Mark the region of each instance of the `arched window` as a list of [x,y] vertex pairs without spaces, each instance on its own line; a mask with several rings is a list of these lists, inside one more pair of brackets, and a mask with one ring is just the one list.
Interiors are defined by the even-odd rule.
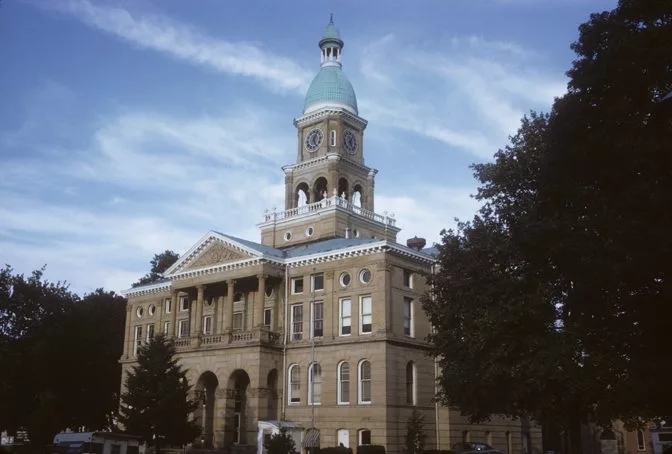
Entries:
[[288,401],[291,405],[291,403],[301,403],[300,392],[300,366],[295,364],[289,367],[288,374],[289,378],[288,383]]
[[358,404],[369,404],[372,402],[371,391],[371,366],[370,361],[364,360],[359,363],[358,372],[359,379],[358,382]]
[[308,379],[309,385],[308,403],[314,405],[321,404],[322,384],[322,377],[321,366],[317,363],[312,363],[309,369],[309,375]]
[[337,373],[337,400],[338,404],[349,404],[349,394],[350,378],[349,363],[344,361],[339,363]]
[[645,434],[643,430],[638,428],[637,433],[637,447],[638,451],[645,451],[646,449]]
[[413,361],[409,361],[406,366],[406,371],[405,375],[406,377],[406,403],[409,405],[416,405],[416,395],[415,374],[416,376],[415,367]]
[[360,446],[363,445],[370,445],[371,443],[371,431],[367,429],[361,429],[359,430],[358,431],[358,443]]
[[329,134],[329,142],[330,146],[336,146],[336,132],[335,130],[331,130]]

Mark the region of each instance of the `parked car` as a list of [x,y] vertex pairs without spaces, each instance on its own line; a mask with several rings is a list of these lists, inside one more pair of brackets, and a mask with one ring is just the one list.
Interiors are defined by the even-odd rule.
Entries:
[[486,443],[478,442],[461,442],[453,445],[452,451],[456,454],[503,454],[502,452],[493,448]]

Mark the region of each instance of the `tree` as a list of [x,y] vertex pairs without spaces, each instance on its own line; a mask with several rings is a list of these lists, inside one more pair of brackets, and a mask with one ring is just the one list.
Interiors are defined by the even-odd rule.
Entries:
[[[594,15],[581,27],[578,41],[571,46],[578,55],[569,72],[568,94],[556,100],[550,113],[526,116],[512,142],[495,155],[495,162],[473,166],[480,185],[477,197],[484,205],[472,222],[460,224],[456,231],[443,232],[439,250],[440,272],[429,279],[434,291],[423,303],[437,331],[431,338],[443,372],[440,381],[443,401],[459,407],[475,421],[494,415],[527,416],[576,430],[578,423],[592,422],[606,426],[618,418],[632,424],[648,418],[669,417],[672,395],[663,378],[672,375],[672,365],[665,360],[669,322],[672,317],[672,267],[666,252],[672,249],[672,213],[661,208],[672,204],[672,173],[669,159],[672,116],[667,104],[659,102],[672,87],[672,56],[666,48],[672,37],[672,3],[664,1],[621,0],[615,10]],[[574,441],[574,451],[580,449],[578,436]]]
[[267,451],[268,454],[297,454],[294,441],[288,432],[287,427],[280,427],[279,433],[267,435],[264,440],[264,447]]
[[66,284],[49,282],[43,279],[43,269],[35,271],[28,277],[14,274],[9,266],[0,272],[0,362],[3,366],[0,378],[0,427],[13,432],[20,427],[26,428],[32,441],[39,447],[49,442],[55,432],[69,427],[110,428],[112,415],[117,409],[121,370],[118,362],[123,342],[125,318],[125,298],[100,289],[82,299],[69,291]]
[[0,427],[14,434],[18,428],[26,428],[29,432],[32,441],[38,444],[53,435],[54,425],[59,420],[57,412],[63,407],[51,408],[46,411],[42,404],[47,401],[53,402],[52,393],[44,387],[44,378],[40,375],[38,367],[41,359],[35,352],[35,348],[43,337],[45,331],[74,307],[79,297],[69,291],[67,284],[58,282],[52,283],[43,279],[44,268],[34,271],[27,277],[22,274],[14,274],[13,269],[8,265],[0,271],[0,365]]
[[179,255],[173,251],[167,250],[162,253],[155,254],[150,263],[151,265],[150,273],[148,273],[137,282],[133,284],[133,287],[148,284],[159,281],[162,277],[163,273],[179,259]]
[[426,436],[424,432],[424,417],[415,407],[407,423],[407,431],[405,441],[405,450],[406,454],[421,454],[424,450]]
[[138,352],[137,363],[127,374],[125,382],[125,389],[121,397],[120,420],[127,433],[138,435],[159,453],[161,445],[165,442],[170,445],[183,445],[199,436],[200,428],[194,421],[191,415],[198,405],[196,401],[189,399],[190,386],[184,372],[174,357],[175,351],[173,343],[159,334],[147,344],[141,347]]

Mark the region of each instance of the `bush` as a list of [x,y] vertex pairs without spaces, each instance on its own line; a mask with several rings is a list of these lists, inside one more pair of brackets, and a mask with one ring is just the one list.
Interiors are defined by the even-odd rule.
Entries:
[[380,445],[359,445],[357,448],[357,454],[386,454],[386,451],[384,446]]
[[319,448],[319,450],[317,450],[318,454],[353,454],[353,452],[351,448],[347,448],[343,446],[338,446],[336,447],[331,447]]

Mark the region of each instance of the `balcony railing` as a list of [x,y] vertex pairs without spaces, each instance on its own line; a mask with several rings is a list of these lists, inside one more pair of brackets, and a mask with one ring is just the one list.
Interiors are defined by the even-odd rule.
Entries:
[[331,197],[325,198],[317,202],[278,212],[274,211],[264,213],[263,223],[267,223],[280,221],[312,213],[324,211],[338,207],[346,210],[371,220],[394,227],[397,221],[392,214],[379,214],[355,205],[350,201],[338,195],[334,195]]
[[242,331],[231,331],[223,333],[180,338],[175,339],[175,345],[178,350],[184,350],[206,346],[219,346],[254,343],[270,344],[271,345],[279,343],[282,335],[264,328],[257,328],[257,329]]

